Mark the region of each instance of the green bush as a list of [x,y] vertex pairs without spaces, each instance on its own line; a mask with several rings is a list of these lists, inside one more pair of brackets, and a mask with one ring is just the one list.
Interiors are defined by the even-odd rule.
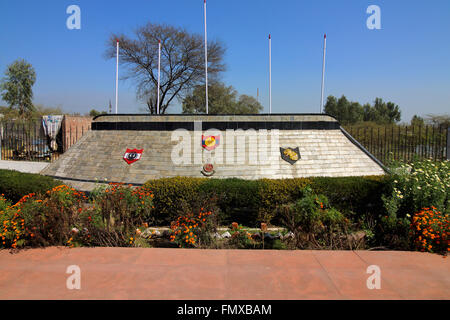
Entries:
[[385,207],[390,216],[402,218],[409,214],[416,212],[423,208],[433,206],[443,212],[448,212],[449,208],[450,194],[450,161],[434,162],[430,160],[421,160],[406,164],[401,164],[395,165],[390,169],[393,173],[389,178],[387,183],[389,190],[383,197]]
[[193,209],[200,198],[209,202],[211,206],[217,208],[218,219],[221,224],[228,224],[234,221],[256,228],[262,222],[277,224],[281,219],[276,214],[278,207],[295,202],[302,197],[304,188],[309,185],[316,194],[322,194],[329,199],[330,205],[345,214],[352,212],[359,216],[370,214],[378,214],[384,210],[381,196],[385,190],[386,177],[378,177],[307,178],[246,180],[238,179],[219,179],[176,177],[148,181],[145,185],[154,195],[155,216],[158,223],[167,225],[181,214]]
[[349,220],[344,217],[344,215],[337,210],[329,206],[329,202],[326,196],[317,194],[313,192],[310,186],[304,188],[302,197],[293,203],[281,206],[279,210],[283,224],[287,229],[294,233],[295,238],[296,247],[301,248],[320,249],[326,247],[332,249],[337,245],[338,250],[344,248],[346,243],[342,243],[342,237],[350,228]]
[[17,171],[0,169],[0,194],[4,194],[5,197],[14,203],[18,201],[24,196],[31,193],[44,193],[56,186],[64,184],[63,182],[49,177],[37,174],[23,173]]
[[107,188],[101,187],[94,189],[91,195],[93,204],[102,214],[102,218],[108,226],[114,225],[114,221],[120,221],[122,225],[123,229],[126,234],[130,232],[132,228],[145,222],[154,223],[152,212],[153,208],[153,196],[152,192],[142,187],[133,188],[131,185],[126,185],[118,183],[111,183]]
[[302,197],[304,188],[311,184],[311,180],[306,178],[298,178],[294,179],[265,179],[259,180],[259,193],[260,197],[259,220],[267,223],[272,222],[279,222],[279,217],[275,216],[275,212],[279,206],[293,202]]
[[176,177],[174,178],[166,178],[151,180],[146,183],[144,187],[153,192],[154,196],[153,204],[154,208],[154,217],[157,224],[169,224],[186,211],[186,208],[191,206],[198,200],[198,196],[199,185],[206,179],[202,178],[190,178]]
[[221,224],[228,224],[235,221],[238,221],[243,224],[253,226],[257,225],[259,209],[261,205],[259,192],[260,186],[259,182],[250,180],[246,181],[239,179],[204,179],[198,190],[199,194],[215,202],[215,206],[219,209],[218,216]]
[[409,163],[393,163],[390,168],[392,173],[386,180],[385,186],[386,190],[381,196],[384,207],[385,215],[379,218],[375,233],[375,237],[378,244],[392,249],[409,250],[414,248],[413,238],[411,235],[412,215],[419,212],[423,212],[432,207],[438,212],[442,212],[442,217],[448,216],[450,208],[449,204],[450,184],[450,161],[444,161],[436,162],[429,160],[419,160]]
[[376,242],[377,244],[392,250],[413,250],[413,239],[411,236],[411,222],[407,217],[399,218],[392,216],[388,215],[380,218],[377,227],[375,234]]
[[386,193],[388,189],[387,187],[388,177],[384,176],[368,176],[364,177],[319,177],[313,178],[310,186],[315,193],[325,195],[329,200],[330,204],[338,210],[346,214],[351,212],[360,216],[370,213],[374,213],[378,214],[384,211],[383,201],[381,199],[382,195]]
[[77,221],[81,206],[81,204],[86,198],[84,194],[64,185],[60,185],[42,193],[36,195],[32,193],[21,198],[16,204],[6,207],[0,214],[0,223],[3,227],[2,240],[0,247],[7,248],[17,248],[27,246],[37,247],[39,246],[62,245],[71,245],[71,228]]

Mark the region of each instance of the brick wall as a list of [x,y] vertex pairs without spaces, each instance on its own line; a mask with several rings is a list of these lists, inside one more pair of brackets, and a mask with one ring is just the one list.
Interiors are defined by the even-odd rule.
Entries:
[[91,129],[92,117],[82,116],[71,116],[65,115],[64,118],[61,130],[62,130],[63,147],[64,153],[70,147],[74,144],[87,132]]

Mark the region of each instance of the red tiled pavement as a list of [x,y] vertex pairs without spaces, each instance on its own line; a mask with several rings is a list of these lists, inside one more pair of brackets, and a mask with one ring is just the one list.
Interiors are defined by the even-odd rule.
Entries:
[[[218,250],[115,248],[52,248],[23,250],[15,253],[5,250],[0,250],[0,299],[450,299],[450,260],[441,256],[416,252],[358,251]],[[66,289],[66,270],[69,265],[78,265],[81,270],[81,290]],[[368,265],[378,265],[381,270],[381,289],[369,290],[365,284],[369,276],[366,272]]]

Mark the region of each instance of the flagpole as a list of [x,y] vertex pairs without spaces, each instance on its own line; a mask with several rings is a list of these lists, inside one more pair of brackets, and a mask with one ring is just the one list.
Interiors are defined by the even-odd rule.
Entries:
[[161,51],[161,42],[162,41],[158,40],[159,49],[158,50],[158,79],[157,96],[157,113],[159,116],[160,98],[160,69]]
[[272,90],[271,73],[271,36],[269,33],[269,112],[271,115],[272,111]]
[[325,66],[326,48],[326,34],[324,34],[324,38],[323,53],[323,61],[322,76],[321,93],[321,100],[320,109],[320,113],[322,113],[324,96],[324,82]]
[[205,37],[204,35],[205,41],[205,45],[204,43],[205,51],[205,83],[206,101],[206,114],[210,113],[209,112],[208,107],[208,70],[207,51],[207,29],[206,10],[206,0],[204,0],[204,25]]
[[119,41],[120,40],[116,39],[116,96],[115,111],[116,115],[118,112],[118,73],[119,55]]

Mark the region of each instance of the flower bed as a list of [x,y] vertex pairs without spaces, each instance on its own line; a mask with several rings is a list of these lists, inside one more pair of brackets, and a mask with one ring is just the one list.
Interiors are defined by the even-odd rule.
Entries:
[[[180,178],[155,180],[141,187],[121,184],[101,185],[91,192],[89,196],[66,185],[57,185],[49,190],[29,193],[14,204],[4,195],[0,196],[0,248],[15,248],[60,245],[71,246],[98,246],[147,247],[156,246],[204,248],[287,249],[361,249],[375,247],[398,250],[418,250],[447,254],[449,247],[449,195],[450,187],[449,162],[434,163],[429,160],[393,167],[393,174],[386,177],[322,178],[247,181],[236,179],[223,180]],[[171,224],[171,228],[160,229],[156,226]],[[275,226],[279,226],[278,230],[269,230]]]

